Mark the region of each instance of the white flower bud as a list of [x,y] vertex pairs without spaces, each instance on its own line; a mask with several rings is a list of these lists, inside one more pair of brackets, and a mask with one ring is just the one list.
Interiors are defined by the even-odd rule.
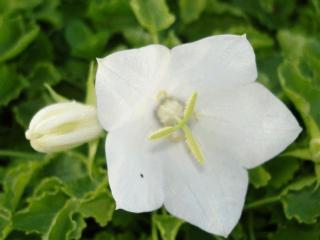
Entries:
[[45,107],[36,113],[29,124],[29,128],[25,134],[27,139],[30,140],[31,146],[37,151],[47,153],[63,151],[73,148],[96,138],[101,134],[102,130],[98,121],[95,107],[79,103],[72,101],[74,102],[66,102],[53,104]]

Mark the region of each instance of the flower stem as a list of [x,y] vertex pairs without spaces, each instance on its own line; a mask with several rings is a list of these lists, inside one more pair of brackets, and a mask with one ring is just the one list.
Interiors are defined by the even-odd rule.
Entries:
[[152,41],[154,44],[158,44],[159,43],[159,39],[158,34],[155,30],[154,32],[150,32],[151,37]]
[[40,154],[36,154],[24,152],[17,151],[5,150],[0,150],[0,156],[5,157],[23,158],[26,159],[42,159],[44,156]]
[[253,212],[249,212],[248,221],[248,225],[249,239],[252,240],[256,240],[256,239],[254,231],[254,219]]
[[93,141],[88,143],[88,156],[87,165],[88,173],[91,179],[93,179],[93,167],[96,154],[99,142],[99,139],[97,139]]
[[151,221],[151,239],[154,240],[158,240],[157,226],[156,226],[154,218],[155,218],[155,214],[157,213],[152,213],[151,218],[152,218]]
[[87,79],[86,92],[86,96],[85,103],[91,105],[96,106],[95,88],[94,85],[95,77],[97,69],[97,65],[95,61],[91,61],[90,65],[89,66],[89,70]]
[[247,210],[257,208],[261,206],[263,206],[269,204],[275,203],[280,201],[281,198],[280,195],[275,196],[269,197],[259,200],[255,201],[246,205],[245,206],[245,210]]

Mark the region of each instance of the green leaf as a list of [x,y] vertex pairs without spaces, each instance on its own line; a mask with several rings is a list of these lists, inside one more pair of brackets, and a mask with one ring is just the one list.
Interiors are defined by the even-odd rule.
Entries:
[[0,239],[5,239],[7,235],[8,235],[11,230],[11,224],[12,226],[11,217],[11,213],[8,209],[0,207]]
[[27,83],[25,79],[17,73],[14,66],[10,65],[0,65],[0,74],[1,78],[0,85],[0,106],[6,106],[9,102],[18,97],[20,93],[27,85]]
[[45,177],[49,176],[58,178],[64,185],[64,191],[68,193],[71,197],[81,198],[85,196],[88,192],[95,191],[98,183],[92,181],[89,176],[87,170],[86,162],[87,158],[83,156],[84,155],[71,153],[67,154],[60,154],[55,157],[49,164],[45,166],[42,172],[45,173]]
[[137,47],[141,47],[148,44],[152,42],[152,40],[149,33],[139,26],[138,27],[132,28],[127,29],[123,34],[124,34],[124,36],[131,46]]
[[248,0],[244,1],[238,0],[233,0],[234,4],[238,6],[245,12],[249,15],[255,18],[264,26],[270,29],[276,29],[287,26],[289,21],[289,17],[290,17],[294,10],[295,4],[295,0]]
[[271,177],[270,173],[263,167],[261,166],[250,170],[249,173],[250,179],[250,183],[254,185],[255,188],[258,188],[263,187],[267,185],[271,178]]
[[48,23],[52,25],[56,28],[59,28],[62,24],[62,15],[58,8],[60,7],[60,0],[51,0],[49,1],[43,1],[40,6],[37,7],[34,12],[34,15],[37,20],[42,21]]
[[69,200],[57,214],[54,218],[50,227],[42,239],[45,240],[68,239],[80,239],[82,230],[86,227],[86,224],[80,215],[75,213],[78,207],[78,201],[74,200]]
[[46,62],[40,62],[34,66],[32,71],[30,75],[28,76],[27,80],[29,81],[30,85],[29,85],[33,90],[41,88],[43,88],[45,83],[46,84],[53,85],[57,83],[61,80],[61,75],[59,71],[53,64]]
[[72,56],[78,57],[84,59],[93,59],[102,55],[106,44],[108,43],[109,34],[106,30],[95,33],[83,21],[79,20],[74,20],[67,25],[66,30],[66,39],[71,49]]
[[271,175],[271,178],[269,182],[269,185],[275,187],[275,188],[279,188],[294,178],[294,174],[299,170],[301,164],[300,163],[297,159],[290,157],[279,156],[267,163],[266,164],[265,166],[267,170]]
[[88,17],[92,20],[99,29],[107,29],[112,32],[116,32],[120,31],[125,33],[127,29],[133,28],[137,27],[137,23],[134,15],[131,10],[130,5],[128,0],[109,0],[107,1],[99,0],[97,1],[90,1],[87,12]]
[[13,228],[19,230],[24,231],[28,233],[33,233],[46,234],[49,230],[55,219],[63,208],[67,202],[68,196],[64,193],[58,190],[54,192],[46,192],[29,200],[29,207],[17,213],[13,217]]
[[2,6],[1,10],[0,8],[0,13],[4,12],[9,13],[19,10],[29,10],[34,8],[40,4],[43,0],[30,0],[26,1],[20,0],[14,0],[8,1],[4,0],[0,0],[0,6]]
[[39,27],[33,23],[29,23],[21,17],[15,18],[6,18],[0,19],[0,62],[6,61],[15,57],[23,51],[36,37],[39,32]]
[[318,107],[320,103],[320,90],[312,86],[311,81],[308,77],[303,75],[299,69],[297,65],[292,62],[286,61],[281,64],[278,69],[279,78],[282,86],[286,94],[294,104],[297,109],[303,118],[304,122],[306,125],[308,132],[311,137],[316,137],[320,134],[318,125],[317,125],[316,121],[320,122],[320,111],[318,111]]
[[111,195],[108,191],[107,188],[106,184],[102,184],[101,186],[97,188],[97,190],[88,196],[85,200],[81,201],[80,207],[79,210],[82,215],[87,218],[88,217],[93,217],[97,223],[101,226],[106,226],[109,221],[111,221],[114,209],[115,209],[115,204]]
[[[286,94],[294,104],[301,115],[308,131],[309,137],[314,138],[320,135],[319,125],[320,121],[320,111],[317,110],[320,103],[320,69],[319,71],[320,63],[319,57],[320,51],[320,43],[317,39],[311,38],[290,32],[286,31],[282,31],[277,35],[287,60],[280,65],[278,69],[278,73],[281,84]],[[292,46],[296,46],[293,49]]]
[[16,166],[8,171],[7,172],[3,182],[4,189],[4,193],[2,205],[10,210],[14,211],[18,205],[21,198],[24,192],[26,187],[30,181],[32,177],[43,165],[45,161],[29,161],[31,162],[21,163]]
[[14,111],[16,121],[25,129],[27,129],[28,125],[29,125],[30,121],[36,112],[40,109],[44,107],[48,104],[43,97],[44,96],[39,96],[35,99],[29,99],[28,101],[24,101],[18,104],[17,103],[13,109],[13,113]]
[[175,240],[176,238],[176,236],[179,230],[181,225],[182,225],[183,221],[172,216],[168,215],[155,215],[157,214],[153,215],[152,220],[156,226],[160,233],[162,240]]
[[275,234],[270,234],[269,240],[288,240],[286,239],[295,240],[303,240],[301,239],[310,240],[318,240],[320,236],[320,229],[318,224],[316,225],[306,225],[291,223],[282,226],[281,225]]
[[164,30],[171,26],[175,20],[175,16],[169,12],[169,10],[165,0],[131,0],[130,3],[132,9],[138,20],[141,25],[146,28],[149,32],[154,33],[159,31]]
[[190,0],[179,0],[180,14],[181,17],[183,22],[187,24],[199,18],[201,14],[204,10],[206,6],[207,0],[196,0],[198,1]]
[[301,181],[297,183],[291,185],[282,193],[281,200],[287,218],[290,219],[294,218],[301,223],[305,223],[309,224],[317,222],[317,219],[320,215],[320,187],[315,188],[316,186],[316,182],[315,178],[309,178]]

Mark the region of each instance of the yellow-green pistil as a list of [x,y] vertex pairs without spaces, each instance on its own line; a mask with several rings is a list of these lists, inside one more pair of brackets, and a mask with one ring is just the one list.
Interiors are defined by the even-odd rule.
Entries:
[[149,139],[152,140],[156,140],[167,137],[181,129],[182,131],[188,147],[196,160],[201,164],[205,163],[204,162],[204,157],[199,145],[193,136],[191,131],[189,127],[188,128],[188,123],[193,113],[197,98],[197,94],[195,91],[187,101],[185,105],[185,107],[182,118],[178,118],[177,117],[176,122],[177,123],[172,126],[167,126],[160,129],[150,134]]

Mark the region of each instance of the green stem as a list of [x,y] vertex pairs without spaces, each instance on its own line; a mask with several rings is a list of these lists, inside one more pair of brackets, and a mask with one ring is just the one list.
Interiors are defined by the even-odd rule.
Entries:
[[91,105],[96,106],[96,100],[95,93],[94,82],[96,74],[97,69],[97,65],[95,61],[91,61],[90,66],[89,64],[89,69],[87,79],[86,92],[86,96],[85,103]]
[[12,231],[13,230],[11,224],[9,224],[5,226],[1,233],[2,234],[1,237],[2,237],[1,240],[3,239],[3,240],[7,238],[7,237]]
[[93,166],[97,150],[99,142],[99,139],[97,139],[93,141],[88,143],[88,159],[87,163],[88,173],[91,179],[93,179]]
[[4,150],[0,150],[0,156],[7,157],[21,158],[30,159],[42,159],[44,156],[40,154],[36,154],[23,152],[18,151]]
[[150,32],[150,33],[152,39],[152,41],[154,44],[158,44],[159,43],[159,39],[158,34],[155,30],[155,32]]
[[157,226],[156,225],[154,219],[154,217],[156,213],[154,212],[151,217],[152,218],[151,221],[152,222],[151,225],[151,239],[154,240],[158,240]]
[[249,212],[248,221],[248,225],[249,239],[252,240],[256,240],[254,230],[254,217],[252,212]]
[[257,208],[261,206],[262,206],[275,203],[280,201],[281,198],[280,195],[276,195],[278,196],[274,196],[270,197],[255,201],[246,205],[244,209],[247,210]]

